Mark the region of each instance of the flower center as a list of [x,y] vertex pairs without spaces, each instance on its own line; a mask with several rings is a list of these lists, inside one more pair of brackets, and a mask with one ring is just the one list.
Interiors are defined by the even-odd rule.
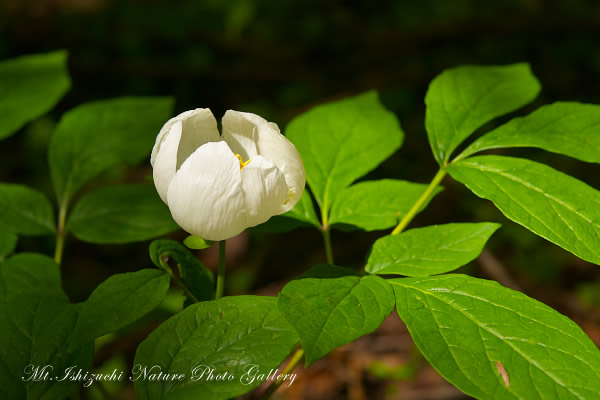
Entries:
[[252,160],[248,159],[248,160],[244,162],[242,158],[239,154],[235,153],[234,155],[239,159],[240,166],[240,170],[241,170]]

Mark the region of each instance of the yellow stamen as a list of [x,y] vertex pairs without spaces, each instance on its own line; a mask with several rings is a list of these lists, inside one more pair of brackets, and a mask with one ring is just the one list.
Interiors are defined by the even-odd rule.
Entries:
[[241,170],[252,160],[248,159],[248,160],[244,162],[242,158],[239,154],[235,153],[234,155],[239,159],[240,165],[240,170]]

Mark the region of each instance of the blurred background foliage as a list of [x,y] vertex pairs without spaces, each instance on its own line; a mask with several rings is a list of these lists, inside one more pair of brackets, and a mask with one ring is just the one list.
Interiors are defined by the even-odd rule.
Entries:
[[[53,195],[48,172],[46,150],[53,128],[63,112],[86,101],[126,95],[171,95],[176,99],[175,113],[197,107],[210,107],[218,118],[229,108],[257,113],[283,127],[296,115],[316,104],[376,88],[385,105],[397,114],[407,135],[402,149],[365,179],[390,177],[427,183],[437,170],[424,132],[424,96],[430,81],[444,69],[464,64],[506,64],[523,61],[529,63],[544,87],[536,102],[511,116],[526,114],[540,105],[560,100],[600,103],[600,2],[593,0],[469,0],[375,1],[308,0],[300,1],[235,0],[0,0],[0,59],[58,49],[68,49],[72,89],[50,114],[26,126],[20,133],[0,142],[0,181],[26,183]],[[428,210],[416,218],[413,226],[447,222],[498,221],[505,226],[489,240],[488,252],[462,271],[497,280],[543,301],[576,320],[596,342],[600,342],[600,270],[510,222],[488,202],[476,198],[462,186],[447,177],[444,192],[434,199]],[[285,282],[325,258],[319,233],[308,228],[280,235],[251,232],[229,241],[229,294],[248,292],[275,295]],[[88,245],[71,238],[67,244],[63,269],[64,286],[74,302],[84,300],[98,284],[112,274],[150,266],[146,243],[117,246]],[[372,242],[384,233],[332,232],[336,263],[360,267]],[[505,154],[523,156],[542,161],[600,188],[600,167],[545,152],[521,149],[501,151]],[[136,168],[114,167],[87,186],[87,190],[111,183],[145,181],[151,173],[149,162]],[[112,341],[113,352],[131,357],[139,340],[152,328],[150,323],[123,342]],[[53,238],[19,238],[18,252],[36,249],[52,255]],[[217,264],[213,248],[198,254],[210,268]],[[507,120],[508,116],[483,128],[481,132]],[[171,237],[182,240],[186,235],[179,233]]]

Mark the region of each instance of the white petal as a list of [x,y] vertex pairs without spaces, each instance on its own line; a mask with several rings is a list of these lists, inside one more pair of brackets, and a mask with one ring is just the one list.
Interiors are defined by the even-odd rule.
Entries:
[[153,173],[156,187],[162,200],[166,202],[168,186],[176,171],[187,157],[203,144],[221,140],[218,132],[216,120],[209,109],[197,109],[184,112],[166,122],[158,135],[152,152],[151,163],[154,169]]
[[204,144],[210,142],[215,142],[222,141],[217,126],[217,122],[210,109],[197,109],[192,113],[181,119],[183,125],[182,134],[177,155],[177,170],[181,166],[186,159],[198,148]]
[[162,145],[166,139],[173,125],[194,112],[194,110],[189,110],[178,115],[170,119],[164,124],[156,138],[154,147],[153,147],[151,155],[151,165],[154,166],[158,152]]
[[241,185],[240,168],[239,160],[231,151],[224,141],[214,143],[206,143],[189,156],[177,172],[172,180],[168,190],[168,204],[174,220],[185,230],[190,233],[208,240],[223,240],[239,234],[247,227],[247,213],[244,195]]
[[[216,120],[209,108],[202,109],[198,108],[193,110],[186,111],[168,120],[161,129],[156,139],[151,156],[151,163],[153,166],[158,153],[162,145],[169,133],[172,126],[181,121],[183,122],[184,130],[189,131],[183,135],[193,132],[191,141],[196,142],[191,144],[197,144],[188,155],[201,145],[207,142],[221,140],[218,132]],[[189,130],[185,128],[190,128]]]
[[164,136],[160,145],[160,151],[158,151],[153,161],[153,180],[158,193],[163,202],[167,203],[167,194],[169,186],[176,172],[176,165],[177,153],[182,131],[182,125],[181,121],[176,121],[176,123],[171,125],[168,132]]
[[[243,132],[239,133],[236,137],[244,135],[247,139],[251,137],[255,144],[257,153],[274,164],[283,174],[288,187],[288,190],[286,198],[279,208],[278,214],[283,213],[291,209],[299,200],[303,192],[306,180],[305,170],[299,153],[293,144],[282,135],[277,125],[268,121],[257,115],[250,113],[245,113],[229,110],[225,115],[223,119],[223,128],[225,133],[226,126],[230,126],[230,130],[234,130],[234,127],[244,127]],[[255,128],[251,131],[249,127],[251,124]],[[224,135],[226,142],[229,138]],[[252,131],[252,135],[247,133]],[[235,136],[230,133],[229,136]]]
[[232,110],[228,110],[222,119],[223,138],[227,143],[233,152],[238,154],[245,160],[250,159],[257,155],[256,143],[256,128],[254,124],[243,117],[241,113]]
[[247,165],[243,167],[241,173],[242,187],[245,194],[246,204],[248,212],[248,226],[251,227],[265,222],[274,215],[279,214],[280,206],[287,198],[287,194],[288,188],[283,175],[279,169],[272,163],[261,156],[258,155],[253,157]]

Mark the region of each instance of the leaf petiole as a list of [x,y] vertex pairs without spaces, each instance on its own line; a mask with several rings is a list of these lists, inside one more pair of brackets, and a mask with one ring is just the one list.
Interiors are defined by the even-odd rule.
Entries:
[[67,212],[68,208],[68,200],[64,199],[61,203],[59,212],[58,221],[58,228],[56,232],[56,244],[54,258],[55,262],[59,265],[61,264],[64,250],[64,247],[66,232],[67,234],[65,225]]
[[422,207],[430,199],[438,185],[439,185],[445,176],[447,172],[441,167],[432,180],[429,185],[423,193],[419,198],[413,205],[406,215],[402,219],[394,229],[391,234],[395,235],[403,231],[414,218],[419,211]]
[[274,393],[281,385],[284,381],[284,377],[291,373],[297,366],[304,356],[304,351],[301,347],[297,346],[298,347],[294,353],[292,357],[288,363],[285,368],[279,376],[280,378],[275,381],[270,385],[261,398],[263,400],[269,400]]

